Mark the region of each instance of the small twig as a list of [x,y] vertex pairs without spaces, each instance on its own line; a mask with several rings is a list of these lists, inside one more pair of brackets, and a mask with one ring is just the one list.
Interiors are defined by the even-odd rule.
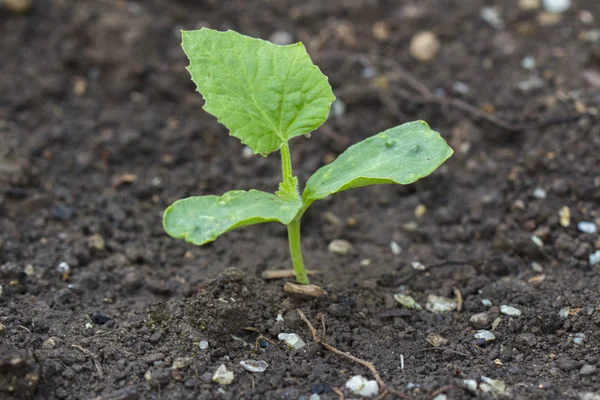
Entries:
[[99,377],[102,378],[103,376],[103,370],[101,365],[95,354],[79,345],[75,344],[72,344],[71,346],[81,351],[85,354],[91,357],[93,362],[95,366]]
[[431,400],[437,396],[438,395],[443,393],[456,387],[455,385],[448,385],[439,388],[430,393],[427,397],[427,400]]
[[448,351],[455,354],[465,357],[470,357],[468,354],[457,351],[452,349],[448,347],[428,347],[430,348],[425,348],[417,350],[416,352],[431,351],[431,350],[444,351]]
[[[293,269],[289,269],[285,270],[267,270],[263,271],[261,275],[263,279],[268,280],[291,278],[295,277],[295,273]],[[311,276],[318,272],[310,270],[312,271],[307,271],[307,275]]]
[[[342,351],[324,342],[318,335],[316,330],[312,324],[301,310],[297,308],[297,311],[300,317],[307,325],[312,335],[314,341],[325,349],[359,364],[367,368],[372,374],[382,390],[381,398],[385,397],[388,393],[403,398],[409,398],[404,394],[392,389],[387,386],[379,374],[374,364],[368,361],[360,359],[348,353]],[[323,323],[324,319],[322,319]]]
[[332,391],[336,393],[338,395],[338,399],[340,400],[344,400],[344,395],[342,391],[338,388],[332,388]]
[[457,306],[457,312],[461,312],[463,304],[463,300],[462,295],[459,289],[457,288],[453,288],[454,296],[455,294],[455,299]]
[[18,325],[18,327],[24,330],[30,334],[31,334],[31,330],[24,326],[20,325]]
[[273,345],[274,345],[277,350],[279,350],[279,348],[275,342],[270,339],[266,337],[262,334],[259,334],[259,335],[255,341],[255,343],[253,351],[256,355],[258,353],[258,349],[260,340],[264,340]]
[[325,340],[326,336],[326,332],[325,315],[323,314],[321,314],[322,330],[322,340]]

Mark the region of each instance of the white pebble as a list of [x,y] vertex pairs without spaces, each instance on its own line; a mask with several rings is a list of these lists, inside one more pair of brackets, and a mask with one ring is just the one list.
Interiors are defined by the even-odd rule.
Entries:
[[579,230],[584,233],[593,234],[597,232],[597,227],[595,223],[593,222],[582,221],[577,224],[578,231]]
[[328,250],[330,253],[342,255],[346,255],[350,254],[353,250],[353,247],[351,243],[346,240],[340,239],[335,239],[330,242],[328,246]]
[[543,2],[543,6],[545,10],[551,13],[563,13],[567,11],[571,6],[571,1],[569,0],[544,0]]
[[306,344],[297,334],[293,333],[281,333],[278,335],[278,339],[283,341],[292,349],[297,350],[305,346]]
[[421,263],[418,261],[413,261],[411,264],[414,269],[417,270],[425,270],[425,266]]
[[[521,60],[521,64],[522,68],[527,70],[531,70],[535,68],[536,64],[535,58],[531,56],[526,56]],[[545,196],[545,191],[544,193],[544,198]]]
[[320,396],[318,394],[314,393],[309,397],[309,400],[320,400]]
[[600,250],[596,250],[594,253],[590,254],[589,259],[589,264],[592,266],[600,263]]
[[570,308],[568,307],[562,307],[559,312],[559,316],[564,319],[567,319],[569,315]]
[[433,295],[429,295],[427,299],[426,309],[436,314],[448,312],[455,310],[457,306],[456,302],[453,300],[445,297]]
[[292,34],[286,31],[277,30],[270,35],[269,40],[271,42],[278,45],[288,45],[292,43],[293,42],[293,38]]
[[488,299],[482,299],[481,302],[484,306],[490,307],[494,304]]
[[573,341],[574,343],[579,345],[584,343],[585,341],[585,337],[586,337],[584,333],[575,333],[573,339]]
[[254,153],[252,149],[249,147],[247,146],[243,148],[242,153],[243,157],[247,159],[249,159],[253,157]]
[[501,17],[496,7],[485,7],[480,10],[480,17],[491,26],[496,29],[500,30],[504,28],[504,22]]
[[394,255],[398,255],[400,254],[402,250],[400,246],[397,242],[393,241],[391,241],[390,244],[390,248],[392,252]]
[[69,265],[65,262],[60,262],[58,266],[57,267],[57,271],[62,274],[66,274],[70,272],[71,269]]
[[440,394],[434,397],[432,400],[447,400],[448,398],[446,394],[442,393],[443,394]]
[[534,261],[531,265],[533,271],[536,272],[540,273],[543,272],[543,266],[540,264]]
[[533,196],[538,199],[545,199],[547,195],[547,193],[544,188],[539,187],[535,189],[533,193]]
[[416,59],[422,62],[429,62],[433,60],[439,51],[441,46],[440,42],[436,35],[429,31],[425,31],[415,34],[412,38],[410,44],[410,54]]
[[531,238],[532,242],[538,247],[540,247],[540,248],[544,246],[542,239],[535,235],[532,235]]
[[276,322],[283,322],[284,320],[284,319],[281,313],[279,313],[276,318]]
[[463,82],[459,81],[455,81],[452,86],[454,91],[460,94],[461,94],[465,95],[469,93],[470,89],[468,85]]
[[250,372],[264,372],[268,367],[269,366],[267,362],[263,360],[254,360],[248,359],[250,360],[246,360],[240,361],[240,365],[246,370]]
[[231,371],[227,371],[225,364],[221,364],[214,373],[212,377],[212,381],[213,381],[220,384],[227,385],[232,383],[234,379],[234,373]]
[[201,350],[205,350],[207,347],[208,349],[209,343],[206,341],[201,341],[200,340],[199,347]]
[[495,340],[496,339],[495,335],[491,332],[487,330],[478,330],[476,334],[473,336],[477,339],[482,339],[486,341],[486,342]]
[[336,118],[340,118],[344,116],[346,111],[346,106],[344,102],[339,99],[336,99],[332,104],[330,113]]
[[377,382],[374,380],[368,380],[360,375],[356,375],[347,381],[345,385],[353,394],[358,395],[365,397],[370,397],[377,396],[379,392],[379,388]]
[[465,379],[467,380],[463,380],[463,383],[468,390],[472,392],[476,392],[477,390],[478,384],[476,380],[472,379]]
[[500,310],[501,313],[506,315],[513,316],[518,316],[522,315],[522,312],[518,309],[514,307],[506,305],[501,305]]

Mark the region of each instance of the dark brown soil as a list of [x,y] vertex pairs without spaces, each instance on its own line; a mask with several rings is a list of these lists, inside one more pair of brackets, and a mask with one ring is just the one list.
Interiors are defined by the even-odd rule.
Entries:
[[[495,396],[466,390],[463,380],[487,377],[506,382],[505,396],[517,399],[598,399],[600,394],[600,272],[587,259],[600,245],[599,235],[579,232],[578,221],[600,222],[600,42],[598,36],[600,5],[596,0],[578,0],[556,25],[546,25],[540,10],[525,11],[515,1],[451,0],[309,0],[99,1],[33,0],[33,9],[21,16],[0,8],[0,365],[0,398],[71,399],[307,399],[314,390],[324,399],[337,399],[332,388],[342,388],[353,374],[373,378],[366,369],[319,347],[295,311],[300,307],[319,328],[319,315],[325,315],[328,343],[374,363],[387,384],[415,399],[431,398],[439,388],[451,399]],[[275,190],[280,177],[278,156],[243,158],[243,146],[201,108],[202,103],[189,78],[178,31],[203,26],[235,30],[265,39],[282,30],[303,41],[347,106],[346,113],[333,118],[310,139],[300,138],[292,142],[293,163],[301,180],[352,143],[407,120],[426,119],[457,151],[450,161],[432,176],[409,187],[384,186],[346,192],[311,208],[304,221],[303,243],[307,264],[321,273],[312,279],[331,295],[323,300],[292,299],[282,291],[284,281],[262,281],[264,269],[290,268],[285,228],[267,224],[235,231],[200,249],[167,237],[161,226],[162,210],[175,199],[194,194],[219,194],[232,189]],[[463,310],[440,314],[401,309],[392,296],[397,293],[411,294],[423,306],[429,294],[453,297],[455,288],[463,295]],[[404,71],[409,71],[434,94],[459,99],[523,129],[512,131],[410,87]],[[443,45],[434,63],[420,64],[408,54],[411,35],[426,28],[437,35]],[[486,311],[489,323],[500,317],[493,342],[475,340],[470,316]],[[289,350],[276,339],[279,332],[297,332],[308,344],[298,352]],[[213,372],[222,363],[235,372],[234,384],[224,387],[210,381]],[[496,4],[505,26],[495,29],[480,17],[480,9]],[[343,257],[327,252],[331,239],[350,240],[354,253]],[[238,363],[249,358],[265,360],[270,365],[265,373],[246,373]],[[444,348],[432,349],[425,339],[434,332],[450,341]],[[500,305],[511,305],[523,311],[519,318],[500,314]],[[560,226],[559,210],[570,208],[571,225]],[[537,61],[532,71],[520,66],[527,55]],[[258,355],[252,351],[259,332],[278,345],[259,339]],[[536,88],[518,87],[537,75]],[[403,251],[394,256],[389,242],[396,241]],[[546,198],[534,197],[535,188],[545,189]],[[425,205],[425,215],[415,217],[416,206]],[[414,270],[411,262],[420,261],[427,270]],[[532,234],[544,241],[541,248],[532,243]],[[206,350],[198,348],[201,340],[210,342]]]

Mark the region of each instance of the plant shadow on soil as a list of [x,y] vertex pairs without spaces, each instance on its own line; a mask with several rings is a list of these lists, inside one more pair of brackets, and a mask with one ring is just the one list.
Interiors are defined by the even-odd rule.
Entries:
[[[300,308],[315,325],[324,314],[328,343],[374,363],[386,384],[416,399],[431,398],[440,387],[452,399],[479,397],[590,399],[600,397],[600,350],[599,271],[587,259],[600,245],[599,235],[578,231],[578,221],[600,222],[600,123],[600,54],[592,20],[600,17],[600,5],[594,0],[580,0],[558,17],[518,7],[516,1],[445,0],[403,1],[218,1],[76,2],[32,0],[33,8],[21,16],[0,7],[0,53],[0,94],[0,398],[195,399],[301,399],[319,391],[322,399],[339,398],[333,391],[357,373],[372,379],[366,369],[317,346],[295,309]],[[330,294],[322,300],[295,299],[282,292],[283,282],[259,279],[265,269],[290,268],[285,228],[269,224],[237,230],[207,246],[195,248],[165,236],[160,223],[162,210],[175,199],[194,194],[219,194],[232,189],[275,190],[279,179],[278,158],[243,157],[243,146],[201,110],[202,103],[185,70],[187,62],[179,46],[179,30],[200,26],[227,29],[265,38],[284,32],[303,42],[346,106],[346,114],[333,116],[311,139],[297,138],[291,144],[295,169],[301,181],[352,143],[399,123],[424,118],[447,139],[457,153],[437,173],[409,187],[383,186],[347,192],[312,207],[303,223],[303,245],[308,266],[321,272],[312,279]],[[392,295],[406,293],[424,305],[429,294],[452,298],[457,288],[463,297],[462,310],[442,314],[402,309]],[[406,81],[408,70],[432,93],[461,100],[525,130],[509,131],[453,104],[425,97]],[[431,29],[442,44],[434,63],[419,64],[408,53],[413,33]],[[463,380],[483,377],[506,382],[504,395],[467,390]],[[276,341],[280,332],[296,332],[308,343],[295,352]],[[221,363],[236,374],[232,385],[220,386],[210,379]],[[355,249],[348,255],[329,254],[327,244],[334,239],[348,239]],[[248,373],[238,363],[246,359],[264,359],[270,366],[264,373]],[[494,5],[504,25],[492,27],[480,17],[480,9]],[[473,335],[499,318],[494,341],[482,344]],[[449,341],[434,351],[426,339],[433,332]],[[519,308],[521,317],[500,314],[502,304]],[[571,225],[562,226],[558,211],[568,206]],[[533,57],[533,69],[522,68],[522,59]],[[398,256],[389,251],[391,240],[401,247]],[[484,321],[470,322],[471,315],[485,313]],[[423,263],[425,271],[414,270],[412,261]]]

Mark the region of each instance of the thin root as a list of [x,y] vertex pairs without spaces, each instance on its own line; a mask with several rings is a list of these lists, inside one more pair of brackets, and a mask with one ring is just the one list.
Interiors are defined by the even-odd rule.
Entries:
[[[382,394],[379,398],[383,399],[386,395],[391,394],[401,398],[409,398],[404,394],[392,389],[387,386],[379,374],[373,363],[358,358],[348,353],[342,351],[324,342],[318,335],[316,330],[312,324],[301,310],[297,308],[297,311],[300,317],[307,325],[312,335],[314,341],[319,344],[325,349],[359,364],[367,368],[372,374],[382,390]],[[322,317],[322,323],[324,327],[324,317]]]

